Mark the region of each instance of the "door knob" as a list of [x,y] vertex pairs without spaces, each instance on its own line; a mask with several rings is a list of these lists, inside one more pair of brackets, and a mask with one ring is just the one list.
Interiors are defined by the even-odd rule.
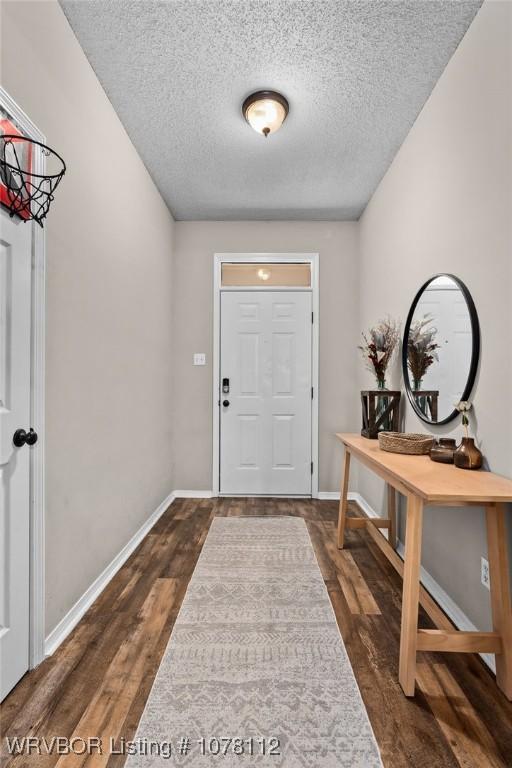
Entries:
[[13,444],[19,448],[26,444],[32,446],[36,443],[38,439],[38,435],[31,427],[28,433],[24,429],[20,428],[21,429],[16,430],[13,436]]
[[227,400],[224,400],[222,404],[223,404],[224,407],[228,407],[230,404],[229,400],[225,399]]

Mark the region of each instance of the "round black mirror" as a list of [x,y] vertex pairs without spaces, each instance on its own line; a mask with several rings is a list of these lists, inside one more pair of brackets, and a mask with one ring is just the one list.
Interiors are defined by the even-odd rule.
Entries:
[[478,365],[480,346],[480,336],[477,312],[470,293],[462,281],[450,274],[438,274],[428,280],[417,293],[409,311],[404,332],[402,355],[403,377],[408,398],[417,415],[426,423],[442,425],[449,422],[459,414],[455,406],[459,401],[469,399],[474,383]]

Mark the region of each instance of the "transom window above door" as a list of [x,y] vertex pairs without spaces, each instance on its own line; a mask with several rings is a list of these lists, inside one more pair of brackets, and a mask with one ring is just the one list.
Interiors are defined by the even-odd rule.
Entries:
[[221,269],[221,287],[270,286],[311,288],[311,263],[233,263],[223,262]]

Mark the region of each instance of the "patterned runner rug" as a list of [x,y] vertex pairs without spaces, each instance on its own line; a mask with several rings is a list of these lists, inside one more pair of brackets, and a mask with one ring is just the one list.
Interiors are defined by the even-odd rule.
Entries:
[[339,630],[304,520],[290,517],[260,518],[215,518],[206,539],[142,717],[126,767],[131,768],[178,765],[196,768],[219,765],[239,768],[250,765],[296,768],[382,768],[379,752]]

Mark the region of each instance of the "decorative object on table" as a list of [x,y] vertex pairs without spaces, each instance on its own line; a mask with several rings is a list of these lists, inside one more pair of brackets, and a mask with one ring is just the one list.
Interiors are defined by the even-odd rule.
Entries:
[[381,432],[378,434],[379,446],[382,450],[390,452],[411,455],[428,455],[434,442],[434,438],[428,435],[415,433]]
[[459,468],[473,470],[477,470],[482,467],[483,457],[481,452],[475,444],[474,438],[463,437],[461,443],[454,453],[454,464]]
[[362,333],[363,343],[357,347],[361,352],[365,361],[367,369],[375,376],[378,389],[385,390],[386,386],[385,382],[387,369],[397,347],[400,331],[399,326],[391,317],[379,321],[377,325],[369,329],[367,333]]
[[[8,209],[11,219],[15,214],[25,221],[34,220],[42,227],[54,197],[54,192],[66,170],[65,162],[56,152],[49,147],[25,136],[8,120],[0,120],[0,202]],[[36,162],[36,153],[43,171],[39,173],[34,170],[40,166]]]
[[469,399],[475,381],[480,349],[480,336],[478,318],[474,303],[468,289],[460,279],[451,274],[438,274],[427,280],[416,294],[406,319],[402,348],[402,368],[405,387],[408,398],[414,410],[421,420],[429,424],[446,424],[457,417],[457,411],[453,406],[453,392],[459,393],[462,400]]
[[380,388],[376,390],[367,390],[361,392],[362,411],[362,419],[363,423],[361,435],[367,438],[376,439],[381,431],[398,431],[399,427],[399,408],[401,395],[400,391],[385,390],[385,396]]
[[399,342],[399,325],[392,319],[388,317],[379,321],[377,325],[362,333],[363,344],[358,346],[368,369],[376,378],[377,388],[376,393],[372,390],[361,392],[363,415],[363,422],[362,435],[371,438],[376,438],[378,432],[382,430],[398,430],[400,393],[388,391],[386,387],[386,375],[387,369]]
[[434,444],[430,452],[430,457],[432,461],[441,463],[454,464],[454,453],[457,447],[455,438],[442,438]]
[[469,422],[468,413],[472,406],[471,402],[462,400],[454,408],[461,414],[463,427],[465,431],[465,435],[454,453],[454,465],[460,468],[474,470],[482,468],[483,458],[481,451],[476,446],[473,438],[469,436]]

